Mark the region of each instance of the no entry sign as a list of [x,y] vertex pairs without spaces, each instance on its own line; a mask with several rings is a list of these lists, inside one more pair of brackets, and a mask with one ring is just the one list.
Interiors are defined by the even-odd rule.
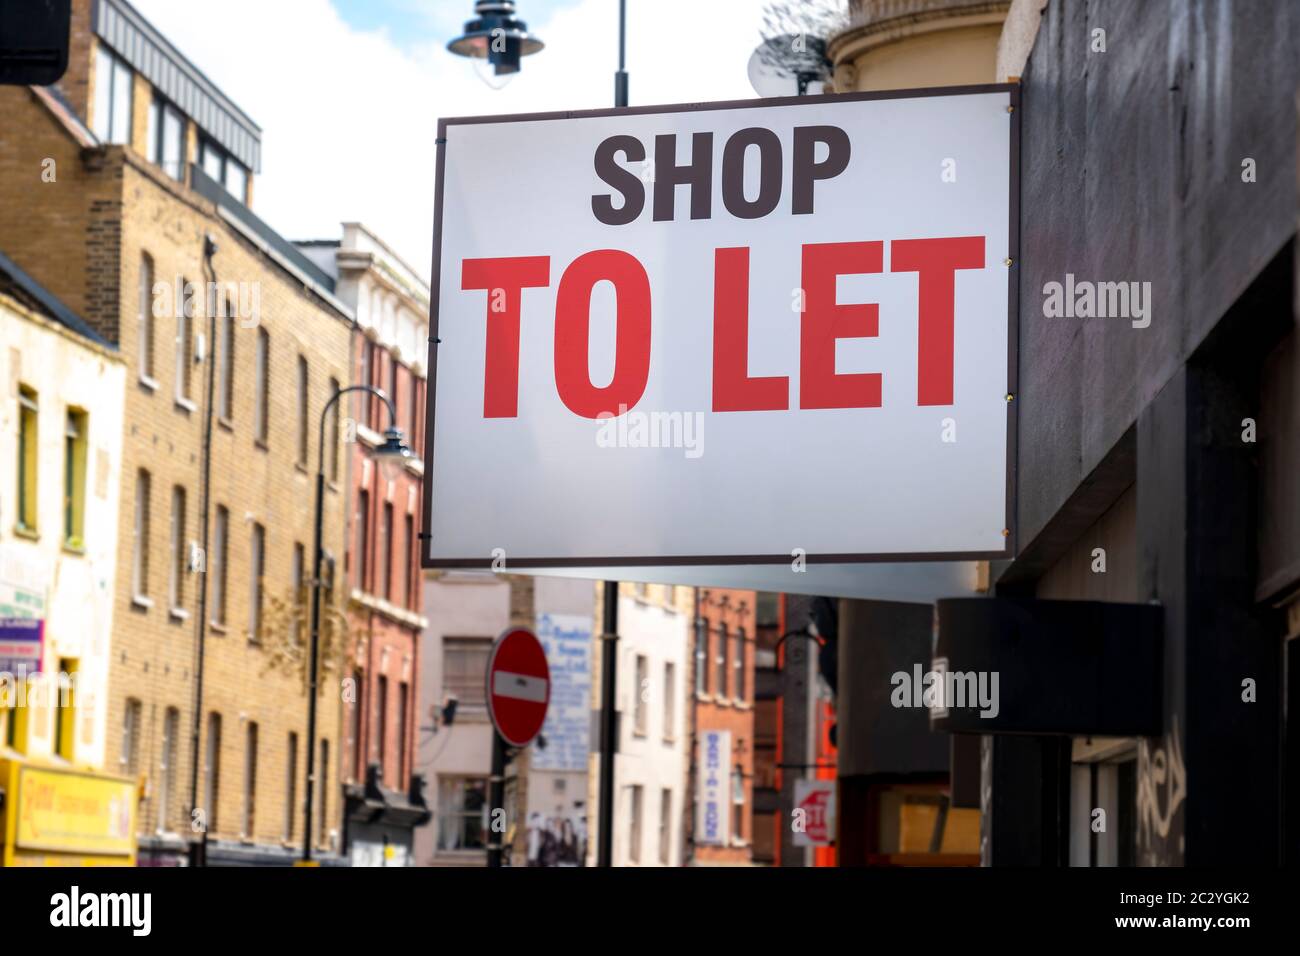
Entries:
[[544,649],[533,632],[524,628],[511,628],[502,633],[492,649],[487,668],[487,697],[490,715],[497,731],[506,742],[515,747],[526,747],[542,729],[550,697],[550,676]]
[[1016,270],[1016,90],[989,86],[593,112],[445,120],[440,123],[429,393],[425,564],[433,566],[526,567],[973,559],[1005,556],[1010,550],[1015,368],[1010,318]]

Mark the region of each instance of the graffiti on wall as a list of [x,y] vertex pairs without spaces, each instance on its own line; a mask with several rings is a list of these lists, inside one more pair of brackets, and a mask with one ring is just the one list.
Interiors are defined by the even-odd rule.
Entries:
[[1173,821],[1186,796],[1187,790],[1186,774],[1181,749],[1177,717],[1172,717],[1170,723],[1171,730],[1164,739],[1144,739],[1139,741],[1137,768],[1137,801],[1139,846],[1148,854],[1154,852],[1157,841],[1167,841],[1170,837]]

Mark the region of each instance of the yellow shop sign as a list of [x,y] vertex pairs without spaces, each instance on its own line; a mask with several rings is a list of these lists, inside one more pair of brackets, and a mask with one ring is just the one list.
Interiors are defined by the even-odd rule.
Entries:
[[136,788],[129,780],[98,774],[12,763],[9,777],[12,800],[6,843],[9,853],[39,851],[106,857],[124,857],[121,864],[128,865],[136,850],[135,826]]

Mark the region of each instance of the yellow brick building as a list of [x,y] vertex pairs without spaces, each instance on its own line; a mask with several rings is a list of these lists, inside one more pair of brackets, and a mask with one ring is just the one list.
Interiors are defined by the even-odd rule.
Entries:
[[[124,442],[107,716],[106,768],[140,780],[140,862],[179,862],[205,834],[209,862],[288,862],[303,839],[307,703],[302,654],[307,628],[301,616],[310,577],[319,417],[334,389],[347,385],[352,315],[333,295],[333,283],[250,211],[252,181],[260,160],[260,129],[128,4],[119,0],[74,0],[70,68],[56,88],[0,88],[0,207],[0,248],[117,347],[127,366]],[[328,850],[339,832],[339,680],[323,672],[318,725],[313,843]],[[343,570],[346,469],[337,417],[326,426],[324,547]]]

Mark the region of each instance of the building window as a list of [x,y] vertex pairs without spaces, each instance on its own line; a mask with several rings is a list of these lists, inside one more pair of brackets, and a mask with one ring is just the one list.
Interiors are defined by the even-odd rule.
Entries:
[[353,767],[352,779],[357,782],[364,780],[365,766],[365,755],[363,747],[363,736],[362,717],[366,701],[364,695],[364,673],[357,669],[352,672],[355,697],[351,709],[349,728]]
[[173,486],[171,505],[170,547],[171,551],[169,582],[169,607],[174,611],[182,610],[184,604],[185,596],[184,592],[187,569],[186,523],[186,491],[181,485]]
[[171,806],[176,792],[177,766],[177,752],[179,736],[179,709],[170,706],[165,712],[159,768],[159,774],[157,830],[161,832],[169,832],[172,828]]
[[18,530],[32,534],[36,534],[38,517],[38,406],[37,393],[30,387],[19,385],[19,414],[17,480],[17,507],[16,522]]
[[658,855],[660,864],[665,866],[670,864],[671,843],[671,832],[672,790],[664,787],[661,792],[659,823]]
[[147,599],[148,591],[150,538],[150,498],[151,476],[147,470],[140,469],[137,474],[133,536],[132,588],[134,597]]
[[132,122],[132,98],[133,76],[131,69],[118,57],[108,50],[101,41],[97,48],[95,86],[94,133],[101,142],[125,144],[130,142]]
[[250,595],[248,637],[251,643],[260,643],[262,634],[265,560],[265,528],[259,523],[255,523],[252,530],[249,567],[250,581]]
[[319,815],[317,827],[317,840],[319,844],[324,845],[328,839],[329,831],[328,811],[329,807],[329,740],[320,740],[320,764]]
[[244,807],[242,827],[242,835],[247,838],[252,838],[255,831],[255,804],[258,751],[258,723],[249,720],[246,731],[246,741],[244,795]]
[[292,643],[296,646],[300,638],[301,628],[307,609],[307,598],[304,584],[305,564],[305,547],[300,543],[294,542],[291,571],[292,600],[293,612],[291,617],[290,634]]
[[229,192],[242,203],[247,203],[247,193],[248,169],[232,158],[227,159],[224,185]]
[[191,369],[192,323],[194,315],[195,288],[192,283],[182,279],[183,298],[182,307],[177,310],[177,329],[175,343],[175,399],[183,405],[191,405]]
[[419,439],[419,427],[421,407],[422,384],[419,378],[412,374],[410,378],[410,387],[409,391],[410,401],[409,423],[410,445],[417,457],[421,457],[422,448]]
[[[1069,823],[1069,865],[1077,867],[1133,867],[1136,862],[1136,815],[1132,810],[1138,803],[1135,751],[1127,748],[1123,753],[1102,760],[1071,764]],[[1093,825],[1097,809],[1104,811],[1106,826],[1098,831]]]
[[743,628],[737,628],[734,639],[732,659],[733,667],[733,697],[738,702],[742,702],[746,699],[745,676],[745,658],[746,654],[745,641],[745,632]]
[[[361,379],[360,384],[368,388],[376,384],[373,369],[375,351],[373,342],[368,338],[363,340],[361,355]],[[368,427],[374,427],[372,422],[374,397],[369,391],[361,391],[359,397],[361,411],[359,420]]]
[[664,668],[663,707],[663,738],[665,742],[673,742],[676,738],[675,713],[675,689],[676,673],[675,662],[666,662]]
[[391,600],[393,596],[393,548],[394,510],[391,502],[385,502],[383,508],[383,519],[381,539],[379,543],[380,555],[382,565],[383,593],[385,600]]
[[407,760],[408,735],[407,731],[409,700],[409,688],[406,682],[400,682],[398,688],[397,739],[397,786],[402,789],[406,788],[408,771]]
[[[329,470],[330,480],[337,482],[339,474],[341,435],[341,415],[340,402],[335,401],[331,408]],[[330,397],[332,398],[340,392],[340,384],[337,379],[330,377]]]
[[150,104],[148,130],[149,159],[155,163],[171,178],[177,181],[183,181],[185,176],[185,166],[183,149],[185,118],[181,112],[170,103],[155,94]]
[[309,383],[308,366],[306,358],[299,355],[297,365],[297,400],[298,418],[297,459],[299,464],[305,467],[308,460],[308,443],[309,427],[308,416],[309,402],[308,395]]
[[641,601],[648,601],[648,584],[644,582],[636,582],[634,586],[634,593],[636,598]]
[[641,859],[643,801],[643,786],[634,784],[630,789],[629,837],[628,857],[631,864],[639,864]]
[[648,718],[647,698],[649,697],[648,680],[648,661],[644,655],[637,655],[635,659],[635,678],[633,690],[634,695],[634,733],[638,736],[645,736],[647,732]]
[[124,773],[131,776],[137,775],[139,767],[139,746],[141,726],[142,703],[139,699],[128,698],[125,705],[123,724],[123,733],[120,763]]
[[389,381],[388,396],[393,405],[394,411],[392,425],[396,427],[402,427],[398,417],[400,413],[399,394],[399,372],[400,366],[395,356],[390,354],[388,359],[389,369]]
[[484,850],[486,843],[488,808],[488,786],[486,778],[450,777],[439,776],[437,816],[438,824],[438,836],[437,847],[439,851]]
[[208,572],[211,576],[212,590],[212,606],[210,619],[213,624],[224,627],[227,619],[226,611],[229,525],[229,513],[225,507],[219,505],[216,510],[212,548],[212,553],[208,562]]
[[357,536],[356,555],[356,580],[358,588],[363,591],[369,591],[369,547],[370,525],[370,495],[368,489],[361,489],[358,493]]
[[416,560],[413,547],[415,539],[414,518],[413,514],[407,513],[404,519],[404,534],[403,547],[399,554],[400,568],[403,572],[404,589],[403,606],[414,610],[415,604],[414,600],[417,586],[413,572],[416,566]]
[[221,339],[218,360],[219,364],[217,409],[220,417],[229,423],[233,418],[233,404],[235,357],[235,318],[230,307],[227,303],[222,309],[221,330]]
[[247,203],[247,190],[248,170],[226,151],[209,139],[203,138],[200,143],[200,161],[205,173],[242,203]]
[[155,373],[154,360],[155,349],[154,338],[154,319],[153,300],[154,266],[152,258],[145,253],[141,258],[139,273],[138,302],[139,326],[139,375],[141,379],[152,385]]
[[719,626],[717,633],[717,644],[715,661],[716,669],[716,679],[715,696],[722,700],[727,697],[728,658],[727,654],[729,642],[729,636],[725,624]]
[[76,711],[77,703],[75,689],[79,662],[75,659],[62,658],[58,660],[57,697],[55,701],[55,723],[54,744],[57,755],[70,762],[74,760],[76,747]]
[[702,617],[698,617],[696,621],[694,658],[695,670],[695,694],[700,695],[706,695],[708,687],[708,632],[707,621]]
[[78,409],[68,409],[65,432],[64,517],[64,542],[71,549],[81,549],[84,545],[85,492],[87,462],[87,446],[88,418],[86,412]]
[[374,718],[376,759],[379,767],[379,776],[382,782],[386,777],[387,764],[386,757],[387,743],[386,736],[387,726],[386,722],[387,712],[387,677],[381,674],[377,679],[376,687],[375,714]]
[[731,834],[732,844],[739,844],[744,842],[744,831],[743,827],[745,806],[745,799],[743,769],[739,765],[734,768],[732,776],[732,796],[733,814]]
[[288,736],[285,789],[286,795],[285,814],[283,830],[283,838],[285,842],[292,842],[295,837],[297,812],[296,800],[297,796],[297,779],[298,735],[291,731]]
[[206,812],[206,821],[208,833],[217,833],[220,778],[220,765],[222,734],[222,718],[218,713],[210,712],[208,720],[207,744],[205,754],[205,772],[204,808]]
[[255,440],[263,445],[267,444],[268,428],[269,392],[269,335],[264,328],[259,328],[257,337],[255,371],[255,405],[254,432]]
[[490,638],[448,637],[443,640],[443,694],[447,697],[455,697],[458,702],[457,716],[480,716],[486,715],[485,676],[492,643]]

